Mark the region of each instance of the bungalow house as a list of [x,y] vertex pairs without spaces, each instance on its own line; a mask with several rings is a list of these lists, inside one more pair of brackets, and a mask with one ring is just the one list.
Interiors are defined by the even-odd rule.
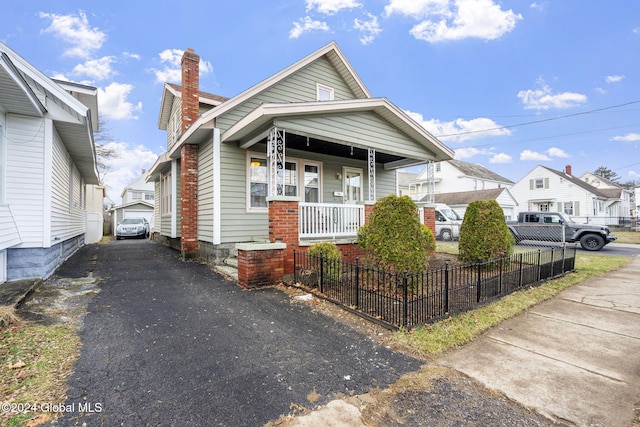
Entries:
[[447,205],[457,213],[461,217],[463,217],[469,204],[475,201],[484,200],[495,200],[503,210],[506,221],[516,219],[515,212],[518,204],[508,188],[502,188],[496,188],[473,191],[465,191],[446,193],[439,193],[435,194],[435,203],[442,203]]
[[516,183],[510,190],[518,203],[518,211],[538,211],[563,212],[578,221],[606,225],[610,224],[614,217],[617,221],[618,206],[621,202],[619,192],[598,188],[572,175],[572,167],[568,164],[564,171],[558,171],[542,166],[537,166]]
[[270,242],[270,230],[280,219],[269,220],[269,211],[274,200],[295,203],[300,210],[300,221],[296,223],[296,237],[318,239],[355,238],[357,226],[364,221],[364,205],[386,195],[396,193],[398,186],[396,170],[409,166],[451,159],[454,153],[387,99],[373,97],[336,44],[332,42],[230,99],[210,96],[199,91],[198,72],[199,57],[189,48],[182,57],[182,87],[165,84],[158,127],[167,130],[167,150],[150,169],[149,180],[155,183],[155,238],[179,248],[185,257],[196,256],[218,263],[232,252],[239,242]]
[[147,173],[143,170],[143,174],[129,185],[125,186],[121,193],[122,204],[114,207],[111,211],[113,224],[112,223],[113,234],[115,235],[117,224],[127,217],[137,217],[146,218],[153,229],[154,223],[154,209],[155,187],[153,182],[147,182]]
[[97,90],[92,87],[50,79],[0,41],[0,282],[28,278],[46,278],[85,242],[86,224],[86,184],[99,185],[92,129],[97,126]]
[[[433,183],[432,183],[434,194],[486,190],[500,188],[508,188],[512,186],[514,182],[480,165],[458,160],[453,159],[439,162],[433,164]],[[411,183],[415,200],[420,200],[425,198],[429,193],[429,169],[427,166]]]

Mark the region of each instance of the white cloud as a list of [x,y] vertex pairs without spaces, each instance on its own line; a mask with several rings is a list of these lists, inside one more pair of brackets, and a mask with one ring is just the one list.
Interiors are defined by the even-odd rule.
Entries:
[[73,46],[65,51],[65,55],[69,56],[86,58],[90,57],[92,53],[101,48],[106,39],[106,34],[97,28],[91,28],[84,11],[79,11],[77,15],[62,15],[40,12],[38,17],[52,21],[46,29],[42,30],[43,33],[50,33],[59,38]]
[[552,147],[547,150],[547,154],[552,157],[559,157],[564,158],[571,157],[564,150],[560,149],[561,148]]
[[103,89],[98,87],[98,92],[99,110],[101,114],[110,119],[116,120],[133,119],[137,119],[136,112],[141,111],[142,107],[141,101],[135,105],[127,100],[127,98],[134,87],[129,84],[122,84],[114,82]]
[[350,9],[357,8],[362,6],[358,1],[354,0],[306,0],[306,11],[308,12],[314,10],[314,9],[321,13],[328,15],[332,15],[344,9]]
[[520,160],[525,161],[549,161],[552,159],[551,158],[544,154],[529,150],[525,150],[520,153]]
[[361,21],[358,19],[354,19],[354,28],[358,30],[363,34],[360,38],[360,40],[363,45],[367,45],[373,41],[382,31],[379,25],[377,17],[369,13],[368,12],[369,21]]
[[95,80],[104,80],[110,78],[115,74],[112,65],[115,61],[115,57],[111,56],[107,56],[97,59],[90,59],[81,64],[76,65],[73,69],[72,74],[78,76],[86,76]]
[[454,157],[459,160],[464,159],[470,158],[483,153],[482,152],[482,151],[474,147],[462,147],[464,148],[459,148],[454,150],[455,154]]
[[610,141],[632,142],[640,141],[640,134],[638,133],[629,133],[625,135],[613,136],[615,137],[610,138]]
[[537,83],[539,87],[538,89],[529,89],[518,92],[517,97],[521,99],[525,109],[547,110],[551,108],[560,109],[572,108],[584,104],[587,100],[587,96],[583,94],[573,92],[553,93],[552,89],[545,82],[542,78],[539,78]]
[[107,189],[108,197],[115,203],[120,205],[121,201],[120,195],[124,187],[140,177],[143,169],[148,170],[157,159],[157,155],[142,145],[131,147],[125,142],[110,142],[105,144],[105,148],[112,150],[115,154],[114,158],[106,160],[107,170],[103,175],[103,181]]
[[605,76],[605,82],[610,83],[616,83],[622,81],[625,77],[626,76],[616,75]]
[[138,60],[142,59],[140,58],[142,57],[138,54],[133,53],[129,52],[123,52],[123,56],[126,58],[130,58]]
[[516,24],[523,17],[511,10],[503,11],[500,5],[491,0],[392,0],[385,8],[385,17],[395,13],[411,17],[422,22],[413,27],[409,32],[417,39],[433,43],[451,40],[460,40],[468,38],[478,38],[486,40],[496,39],[513,30]]
[[[182,79],[181,72],[181,60],[185,50],[177,49],[166,49],[158,54],[160,61],[163,65],[162,69],[151,68],[150,71],[156,76],[156,82],[161,83],[168,82],[180,84]],[[213,72],[213,66],[209,61],[205,61],[200,58],[199,67],[200,76]]]
[[289,35],[289,39],[294,39],[299,38],[302,34],[314,31],[325,31],[327,32],[331,30],[326,22],[314,20],[311,17],[307,16],[292,24],[295,26],[290,30]]
[[510,163],[514,162],[511,156],[505,153],[496,153],[494,156],[489,159],[489,163],[496,164],[500,164]]
[[541,3],[533,2],[535,3],[531,3],[529,7],[532,9],[536,10],[543,11],[546,9],[546,5],[542,3]]
[[487,118],[479,118],[467,120],[461,118],[448,122],[443,122],[437,119],[425,120],[421,114],[408,111],[405,112],[429,132],[441,140],[449,142],[461,142],[491,136],[499,136],[512,135],[509,129],[503,128],[492,120]]

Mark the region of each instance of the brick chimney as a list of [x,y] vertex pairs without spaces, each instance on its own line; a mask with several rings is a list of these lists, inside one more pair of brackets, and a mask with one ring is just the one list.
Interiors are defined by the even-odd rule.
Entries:
[[[181,251],[183,258],[194,258],[199,256],[199,244],[197,232],[197,221],[198,162],[198,144],[184,144],[181,149]],[[181,63],[182,67],[182,107],[181,111],[182,121],[181,129],[183,133],[199,118],[199,57],[191,48],[184,52]]]
[[570,175],[568,176],[572,176],[572,166],[570,165],[566,165],[565,168],[565,174]]

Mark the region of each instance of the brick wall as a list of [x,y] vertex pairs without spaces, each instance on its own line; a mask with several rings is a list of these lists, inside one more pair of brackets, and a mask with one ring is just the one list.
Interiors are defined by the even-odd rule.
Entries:
[[424,223],[432,232],[435,239],[436,233],[435,209],[434,207],[425,206],[424,209]]
[[286,243],[286,248],[284,251],[284,275],[294,274],[294,262],[293,255],[294,251],[298,249],[299,243],[299,232],[298,228],[299,218],[299,207],[297,197],[293,201],[289,198],[284,197],[269,200],[269,212],[268,217],[269,237],[269,241],[273,243]]
[[262,249],[258,250],[244,249],[238,249],[238,284],[243,287],[249,289],[273,285],[282,281],[284,276],[284,249]]

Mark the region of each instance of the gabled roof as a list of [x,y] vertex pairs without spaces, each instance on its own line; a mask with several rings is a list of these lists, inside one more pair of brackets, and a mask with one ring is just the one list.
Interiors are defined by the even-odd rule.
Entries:
[[[170,118],[171,108],[176,97],[181,98],[182,94],[182,86],[170,83],[165,83],[164,85],[163,94],[161,102],[160,114],[158,120],[158,127],[162,130],[167,130],[167,125]],[[211,106],[213,108],[227,101],[229,98],[201,91],[199,91],[199,103]]]
[[[42,117],[48,112],[61,139],[83,178],[87,184],[99,184],[93,135],[92,120],[92,110],[72,94],[71,83],[66,87],[48,77],[3,43],[0,41],[0,70],[0,80],[3,105],[12,107],[24,112],[28,111],[31,116]],[[97,89],[82,85],[76,85],[76,92],[89,92],[92,88],[97,94]],[[40,93],[46,96],[46,106],[40,99],[35,93]],[[17,100],[11,101],[7,100],[12,96],[18,96]]]
[[453,159],[452,160],[448,160],[448,162],[462,172],[466,176],[478,178],[487,180],[503,182],[512,184],[514,182],[480,165]]
[[371,98],[371,94],[338,47],[337,43],[333,41],[281,71],[271,76],[218,106],[210,111],[206,112],[191,125],[184,133],[180,139],[179,143],[172,147],[171,153],[178,151],[181,145],[200,130],[208,122],[220,115],[236,107],[240,104],[253,97],[320,58],[324,56],[330,61],[342,78],[345,81],[357,98]]
[[507,192],[517,206],[517,203],[510,193],[507,188],[497,188],[491,189],[447,193],[436,193],[433,200],[437,203],[443,203],[451,206],[462,205],[466,205],[479,200],[496,200],[505,192]]
[[131,183],[124,187],[121,193],[122,198],[128,190],[135,191],[153,191],[154,187],[154,183],[147,182],[147,178],[148,174],[145,173]]
[[564,172],[559,171],[549,168],[545,166],[539,166],[567,180],[577,186],[593,194],[598,197],[605,198],[611,198],[610,195],[612,193],[603,191],[607,189],[600,189],[591,185],[576,177],[572,175],[569,175]]

